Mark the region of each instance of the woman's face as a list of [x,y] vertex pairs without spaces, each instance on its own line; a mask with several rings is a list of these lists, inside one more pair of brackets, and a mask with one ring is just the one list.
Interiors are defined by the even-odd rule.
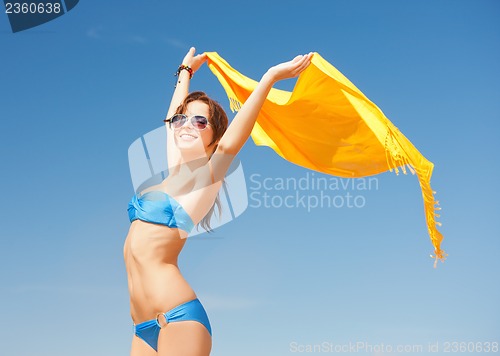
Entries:
[[202,153],[211,152],[211,147],[208,147],[213,137],[213,129],[210,124],[203,130],[198,130],[194,128],[191,122],[191,117],[194,115],[201,115],[209,119],[209,109],[208,105],[200,101],[194,101],[187,104],[185,115],[186,114],[189,119],[179,128],[175,129],[174,134],[176,145],[180,150],[184,150]]

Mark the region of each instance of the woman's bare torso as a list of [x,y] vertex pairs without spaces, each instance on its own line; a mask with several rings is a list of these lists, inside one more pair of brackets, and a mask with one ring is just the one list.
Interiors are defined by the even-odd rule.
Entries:
[[[157,313],[165,312],[182,303],[197,298],[195,293],[181,274],[177,264],[179,255],[186,241],[188,233],[184,230],[138,220],[134,220],[131,224],[124,245],[124,259],[126,267],[130,297],[130,310],[132,319],[135,324],[155,318]],[[143,192],[157,190],[167,193],[180,203],[196,224],[204,217],[213,205],[218,192],[222,183],[207,181],[205,173],[201,179],[199,173],[185,180],[180,177],[169,177],[159,185],[149,188]]]

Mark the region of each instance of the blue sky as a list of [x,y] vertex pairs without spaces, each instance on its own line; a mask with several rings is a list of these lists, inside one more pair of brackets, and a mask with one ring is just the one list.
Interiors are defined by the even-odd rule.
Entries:
[[[437,343],[441,353],[448,342],[500,342],[500,289],[497,281],[500,268],[498,162],[500,123],[500,2],[492,0],[352,1],[197,2],[179,3],[161,1],[81,1],[70,13],[43,25],[13,35],[5,14],[0,14],[0,155],[3,202],[0,207],[0,335],[2,355],[126,355],[129,351],[132,332],[122,248],[129,225],[126,207],[133,192],[126,150],[136,138],[162,125],[174,84],[173,74],[191,44],[201,51],[216,51],[241,72],[257,80],[270,66],[310,51],[317,51],[362,90],[435,166],[432,184],[442,208],[443,248],[450,257],[433,270],[420,190],[416,176],[387,173],[375,176],[377,189],[347,191],[363,197],[365,204],[360,208],[249,207],[241,217],[218,229],[209,237],[189,240],[180,257],[180,268],[208,310],[214,334],[213,355],[290,355],[312,344],[362,345],[375,347],[371,352],[359,349],[361,355],[430,354],[428,347]],[[260,191],[250,179],[301,178],[312,172],[284,161],[269,148],[255,146],[250,139],[239,154],[250,191]],[[216,79],[205,66],[196,74],[191,88],[203,90],[229,108],[226,96]],[[396,352],[396,345],[422,345],[422,353]],[[294,192],[270,190],[278,199]],[[292,89],[293,80],[278,84],[279,88]],[[380,349],[382,344],[395,346],[392,353]]]

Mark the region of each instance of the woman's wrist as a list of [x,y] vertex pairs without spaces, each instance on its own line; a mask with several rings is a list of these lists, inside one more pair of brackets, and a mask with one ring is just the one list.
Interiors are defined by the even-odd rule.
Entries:
[[192,79],[194,72],[189,66],[185,65],[180,65],[178,69],[174,75],[176,78],[176,82],[174,86],[176,89],[180,83],[187,83],[189,86],[189,81]]
[[262,76],[261,81],[261,82],[267,85],[273,86],[278,80],[275,77],[271,70],[269,70]]
[[185,71],[185,72],[189,73],[189,77],[190,79],[193,77],[194,73],[193,69],[188,65],[184,64],[181,64],[178,68],[176,73],[175,76],[180,77],[181,73]]

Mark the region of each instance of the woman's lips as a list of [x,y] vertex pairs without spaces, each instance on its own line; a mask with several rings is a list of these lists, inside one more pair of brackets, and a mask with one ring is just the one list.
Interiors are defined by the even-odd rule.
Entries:
[[179,135],[180,138],[185,141],[192,141],[196,139],[198,137],[196,136],[191,134],[185,133],[183,133]]

